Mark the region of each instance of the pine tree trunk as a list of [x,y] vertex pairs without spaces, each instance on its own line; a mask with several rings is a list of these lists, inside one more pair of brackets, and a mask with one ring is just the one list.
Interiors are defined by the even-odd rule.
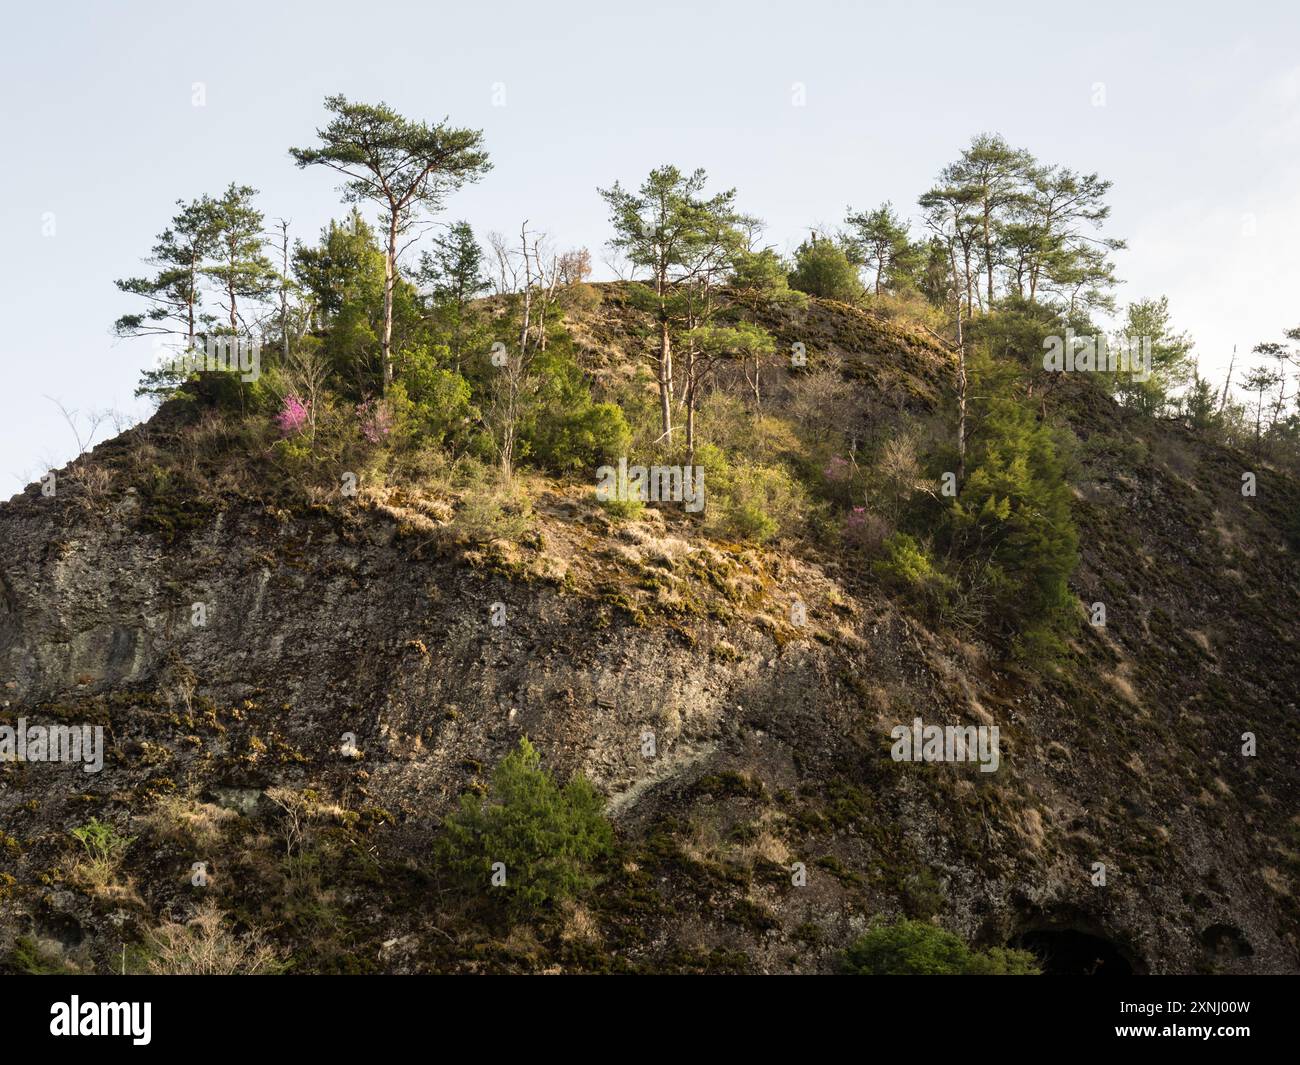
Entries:
[[984,216],[984,229],[985,263],[988,275],[987,280],[987,291],[988,309],[992,310],[994,298],[994,270],[989,211],[986,205]]
[[672,364],[671,343],[667,320],[660,322],[659,384],[661,411],[661,431],[665,440],[670,440],[672,428],[671,397]]
[[693,348],[688,347],[687,354],[685,407],[686,405],[686,438],[687,458],[688,462],[693,461],[695,448],[695,414],[697,390],[695,354]]
[[282,361],[287,366],[289,355],[289,337],[287,319],[287,274],[288,266],[287,223],[282,223],[282,264],[280,301],[282,338]]
[[672,355],[671,342],[663,276],[659,275],[656,286],[659,297],[659,319],[660,347],[658,361],[658,382],[660,395],[662,439],[671,444],[672,418],[671,406],[672,392]]
[[960,323],[960,315],[958,315],[958,424],[957,439],[958,461],[957,479],[959,485],[964,482],[966,467],[966,443],[967,397],[968,386],[964,345],[964,339]]
[[192,255],[190,263],[187,302],[188,350],[193,349],[195,345],[196,326],[195,315],[197,280],[196,276],[197,268],[196,258]]
[[398,232],[398,213],[395,206],[390,213],[387,253],[385,259],[385,277],[384,318],[382,334],[382,357],[383,367],[382,392],[386,393],[388,386],[392,380],[391,344]]
[[[956,298],[956,309],[955,320],[958,351],[958,418],[957,439],[958,461],[958,484],[963,483],[965,475],[966,445],[967,382],[964,342],[964,332],[962,322],[960,289],[955,292]],[[950,243],[950,259],[955,281],[956,269],[955,250]],[[967,270],[967,290],[969,299],[969,270]]]
[[235,288],[236,284],[236,258],[234,246],[228,243],[229,253],[227,263],[229,271],[227,282],[227,294],[229,302],[229,325],[232,336],[237,335],[237,300]]

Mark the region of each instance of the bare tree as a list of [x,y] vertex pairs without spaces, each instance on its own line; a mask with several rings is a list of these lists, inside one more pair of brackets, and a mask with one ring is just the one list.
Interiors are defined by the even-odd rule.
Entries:
[[[78,447],[77,458],[84,454],[90,447],[101,424],[107,420],[112,420],[116,417],[111,410],[91,411],[70,410],[60,401],[47,395],[45,397],[57,407],[74,436]],[[83,417],[86,423],[84,430],[79,422]]]
[[567,287],[585,282],[592,272],[591,255],[586,247],[567,251],[558,258],[559,281],[562,286]]
[[288,295],[292,284],[289,273],[289,244],[288,233],[290,221],[281,218],[276,220],[279,233],[279,248],[281,256],[281,268],[278,279],[279,292],[280,323],[282,338],[282,358],[287,366],[289,357]]
[[518,344],[497,346],[492,355],[497,374],[497,385],[489,414],[503,478],[508,481],[513,475],[518,449],[518,430],[524,407],[535,384],[532,371],[536,356],[545,350],[547,337],[546,318],[554,302],[560,274],[559,257],[548,250],[544,234],[529,233],[527,220],[520,227],[518,246],[509,246],[499,233],[488,234],[489,244],[498,263],[498,290],[516,310],[518,317]]
[[325,400],[325,388],[330,368],[328,359],[319,340],[310,338],[288,347],[284,365],[284,376],[287,387],[286,392],[304,401],[307,411],[308,437],[314,441],[317,413]]

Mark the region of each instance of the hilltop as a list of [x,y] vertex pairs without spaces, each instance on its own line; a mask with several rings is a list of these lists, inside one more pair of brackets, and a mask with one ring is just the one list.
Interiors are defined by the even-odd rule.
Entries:
[[[234,935],[301,971],[591,971],[828,972],[874,918],[932,920],[977,946],[1026,947],[1051,970],[1099,962],[1118,972],[1294,972],[1300,969],[1300,827],[1297,478],[1170,419],[1129,410],[1083,375],[1029,398],[1024,433],[1053,431],[1078,549],[1068,575],[1069,621],[1026,651],[995,606],[1001,585],[975,583],[969,558],[915,531],[947,502],[936,489],[958,369],[953,347],[914,318],[815,298],[747,302],[729,294],[728,314],[771,337],[754,391],[743,356],[725,353],[702,403],[699,452],[711,495],[700,519],[674,506],[611,508],[596,501],[593,464],[525,468],[504,488],[480,464],[423,453],[288,455],[268,414],[236,410],[204,389],[60,470],[53,498],[36,485],[0,506],[1,723],[93,723],[106,730],[103,773],[34,762],[0,766],[0,955],[7,966],[112,971],[127,946],[152,942],[211,901]],[[598,863],[599,887],[527,919],[490,913],[451,884],[434,845],[459,794],[486,792],[494,768],[526,735],[556,780],[590,779],[615,830],[614,849]],[[596,404],[618,402],[628,413],[627,454],[650,461],[682,458],[653,444],[653,384],[642,357],[655,326],[632,285],[584,285],[557,310],[548,357],[572,361]],[[895,762],[890,730],[915,720],[999,728],[1000,766]],[[906,527],[933,571],[906,586],[899,576]],[[95,820],[114,834],[103,861],[69,834]],[[500,299],[479,304],[490,321],[510,313]],[[340,472],[357,474],[356,495],[338,491]]]

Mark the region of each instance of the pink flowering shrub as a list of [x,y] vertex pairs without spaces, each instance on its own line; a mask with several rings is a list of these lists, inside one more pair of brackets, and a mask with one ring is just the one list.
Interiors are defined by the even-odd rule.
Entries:
[[852,473],[851,464],[845,459],[834,455],[822,472],[827,480],[836,483],[841,483],[850,480]]
[[287,436],[299,433],[306,424],[309,417],[308,405],[301,400],[296,395],[290,394],[284,397],[281,408],[276,420],[282,434]]
[[359,420],[362,434],[369,443],[376,444],[389,435],[393,428],[393,420],[391,412],[383,401],[368,398],[356,407],[356,413]]
[[856,505],[846,516],[841,529],[842,539],[846,546],[852,549],[873,552],[877,551],[891,530],[889,524],[882,517]]

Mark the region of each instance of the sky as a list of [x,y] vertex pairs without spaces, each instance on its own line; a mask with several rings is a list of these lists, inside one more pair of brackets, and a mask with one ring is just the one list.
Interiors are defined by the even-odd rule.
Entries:
[[[293,236],[310,242],[342,207],[335,175],[322,168],[297,170],[287,149],[314,144],[328,94],[389,104],[408,117],[482,129],[495,169],[448,201],[443,220],[468,219],[478,233],[516,232],[524,219],[563,247],[590,247],[600,278],[609,225],[597,187],[635,185],[657,164],[707,169],[711,188],[737,188],[739,207],[767,222],[767,241],[788,252],[814,227],[835,229],[847,212],[888,201],[916,217],[915,199],[976,132],[994,131],[1043,160],[1111,179],[1109,233],[1129,242],[1117,258],[1120,302],[1167,295],[1176,327],[1193,335],[1202,372],[1221,382],[1236,344],[1239,369],[1254,345],[1300,323],[1300,4],[1098,1],[1084,6],[1035,3],[799,2],[518,3],[340,2],[195,4],[170,2],[10,4],[0,42],[0,357],[7,373],[0,395],[0,499],[74,457],[79,445],[59,405],[87,432],[91,412],[114,411],[127,422],[150,412],[131,392],[154,351],[151,341],[114,339],[111,322],[138,306],[112,282],[136,274],[177,201],[220,192],[233,180],[256,187],[267,219],[288,218]],[[95,441],[115,431],[105,418]]]

